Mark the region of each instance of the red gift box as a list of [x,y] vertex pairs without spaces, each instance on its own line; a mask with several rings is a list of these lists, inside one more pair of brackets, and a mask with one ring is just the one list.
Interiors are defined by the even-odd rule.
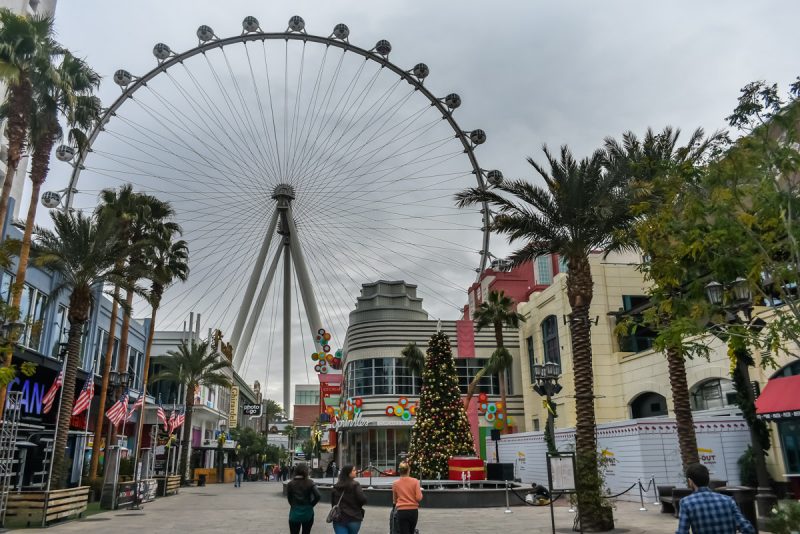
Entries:
[[453,457],[448,460],[449,476],[449,480],[458,481],[462,481],[462,473],[470,473],[470,480],[474,481],[479,480],[485,480],[485,468],[484,461],[478,457]]

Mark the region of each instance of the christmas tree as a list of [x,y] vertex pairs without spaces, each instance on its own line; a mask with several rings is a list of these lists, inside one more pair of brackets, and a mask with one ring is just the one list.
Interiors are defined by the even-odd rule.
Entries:
[[438,475],[445,480],[448,475],[448,459],[455,456],[475,456],[475,450],[468,420],[459,389],[457,374],[448,336],[440,331],[432,335],[429,342],[422,379],[422,390],[416,416],[416,422],[412,430],[408,460],[416,476],[423,479],[436,479]]

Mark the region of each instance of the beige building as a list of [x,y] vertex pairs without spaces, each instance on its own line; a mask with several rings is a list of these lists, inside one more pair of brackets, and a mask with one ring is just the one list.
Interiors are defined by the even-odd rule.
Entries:
[[[597,424],[633,419],[674,416],[666,357],[651,349],[653,333],[640,329],[635,336],[620,337],[615,334],[616,320],[615,313],[631,310],[646,302],[646,283],[638,269],[639,258],[637,254],[612,254],[605,258],[600,254],[592,255],[590,261],[594,284],[594,296],[589,317],[597,323],[592,326],[593,361],[596,399],[595,405]],[[576,423],[574,380],[570,334],[564,320],[570,312],[566,289],[566,273],[556,274],[550,287],[532,293],[527,302],[520,304],[517,310],[527,318],[520,328],[520,361],[528,360],[521,365],[526,430],[543,431],[547,416],[540,397],[532,391],[532,364],[553,361],[560,363],[562,371],[560,382],[563,388],[553,399],[557,407],[556,428],[572,428]],[[709,359],[695,358],[686,362],[687,380],[690,389],[692,409],[696,417],[729,416],[740,413],[734,404],[735,392],[730,377],[730,364],[725,343],[710,335],[704,340],[710,349]],[[778,480],[783,480],[786,472],[778,433],[772,428],[773,448],[768,459],[771,475]],[[762,390],[770,377],[793,361],[790,356],[781,356],[778,369],[753,369],[751,379],[759,382]]]

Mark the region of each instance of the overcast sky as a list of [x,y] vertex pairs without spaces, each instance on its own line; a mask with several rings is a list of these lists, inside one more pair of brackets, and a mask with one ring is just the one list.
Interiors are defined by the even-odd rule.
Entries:
[[[105,78],[100,95],[107,104],[120,93],[110,77],[120,67],[139,75],[153,67],[152,45],[161,41],[180,51],[196,45],[195,29],[207,23],[221,36],[240,34],[243,16],[256,15],[265,31],[284,31],[290,15],[302,15],[310,33],[328,36],[335,24],[343,22],[350,26],[352,43],[370,49],[379,38],[392,41],[392,62],[409,68],[423,60],[432,71],[425,85],[441,96],[456,90],[464,101],[456,116],[464,129],[483,128],[489,138],[478,154],[482,168],[500,168],[507,177],[533,177],[524,157],[541,158],[540,146],[568,144],[579,157],[600,146],[604,137],[670,125],[689,131],[699,126],[711,131],[725,126],[724,118],[735,105],[739,89],[751,80],[766,79],[784,87],[800,73],[797,51],[800,47],[800,3],[791,1],[646,2],[638,1],[503,2],[430,0],[382,2],[348,1],[221,1],[186,0],[154,1],[60,0],[55,16],[59,42],[88,60]],[[264,378],[266,364],[254,362],[248,378]],[[270,379],[268,394],[280,400],[280,383]],[[306,382],[305,369],[295,369],[295,380]],[[281,369],[273,363],[270,372],[279,378]]]

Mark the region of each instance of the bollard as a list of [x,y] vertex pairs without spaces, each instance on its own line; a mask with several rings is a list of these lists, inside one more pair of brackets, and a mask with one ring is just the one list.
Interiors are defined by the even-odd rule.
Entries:
[[370,463],[368,468],[369,470],[369,484],[368,489],[373,489],[372,482],[373,471],[373,467],[371,463]]
[[658,489],[656,485],[655,476],[653,473],[651,476],[651,482],[653,486],[654,498],[653,505],[657,506],[660,505],[660,497],[658,493]]
[[[573,513],[577,512],[576,511],[574,506],[571,501],[570,504],[570,509],[569,507],[568,512]],[[552,501],[552,497],[551,495],[551,499]]]
[[468,471],[466,474],[467,484],[467,489],[471,489],[471,472]]
[[647,509],[644,504],[643,489],[641,482],[641,479],[639,478],[637,483],[639,491],[640,497],[640,507],[639,511],[647,511]]
[[513,513],[511,509],[510,510],[509,497],[509,482],[505,480],[505,492],[506,508],[504,512],[505,514],[509,514]]

